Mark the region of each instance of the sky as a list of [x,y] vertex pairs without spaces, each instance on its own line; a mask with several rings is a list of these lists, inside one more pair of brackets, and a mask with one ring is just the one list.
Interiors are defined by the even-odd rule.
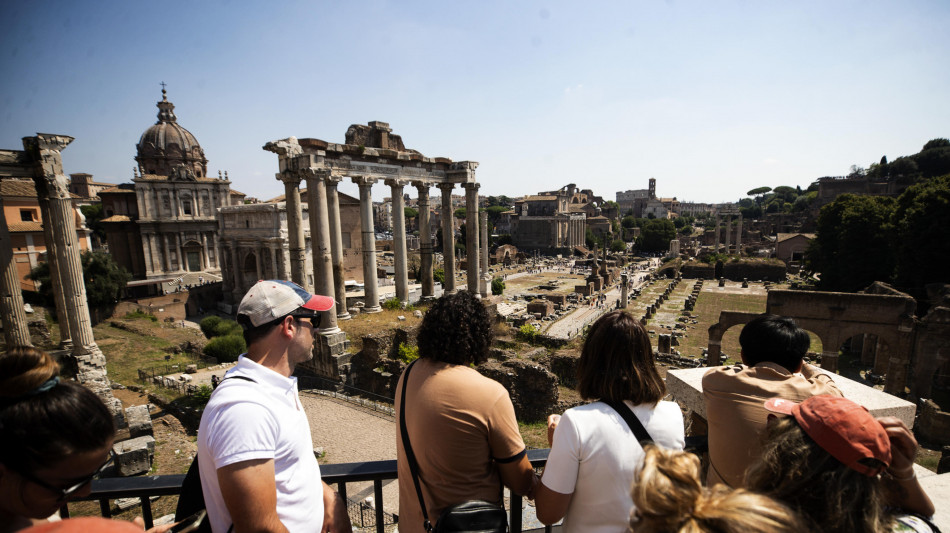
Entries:
[[[481,194],[517,196],[557,189],[571,182],[611,201],[619,190],[643,189],[655,177],[659,196],[694,202],[738,201],[750,188],[785,185],[806,187],[819,177],[846,175],[851,168],[915,153],[930,139],[950,136],[950,2],[937,1],[618,1],[334,1],[47,1],[9,2],[0,21],[0,149],[22,149],[21,138],[38,132],[70,135],[77,139],[62,152],[66,173],[85,172],[102,182],[130,182],[138,138],[155,120],[164,81],[180,124],[196,136],[207,157],[209,176],[226,169],[235,189],[263,200],[282,194],[276,155],[261,149],[266,142],[292,136],[342,143],[348,126],[377,120],[389,123],[407,146],[428,156],[480,162],[476,175]],[[375,186],[374,201],[390,194],[387,186]],[[340,190],[357,196],[356,185],[345,183]]]

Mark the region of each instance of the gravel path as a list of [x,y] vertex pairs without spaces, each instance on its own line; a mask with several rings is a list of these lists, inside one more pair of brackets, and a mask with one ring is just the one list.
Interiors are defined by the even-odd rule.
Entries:
[[[396,459],[396,424],[394,418],[384,415],[375,414],[353,405],[319,395],[302,393],[301,401],[310,423],[314,447],[322,447],[326,454],[325,458],[327,463],[344,463]],[[384,483],[384,511],[398,514],[398,485],[395,479]],[[359,501],[374,495],[371,481],[364,483],[352,483],[347,485],[348,498],[352,501]]]

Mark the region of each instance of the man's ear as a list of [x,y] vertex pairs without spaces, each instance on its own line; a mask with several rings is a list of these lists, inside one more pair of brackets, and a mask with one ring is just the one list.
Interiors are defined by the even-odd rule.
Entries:
[[298,327],[295,320],[292,316],[286,316],[279,326],[281,335],[291,339],[294,336],[296,328]]

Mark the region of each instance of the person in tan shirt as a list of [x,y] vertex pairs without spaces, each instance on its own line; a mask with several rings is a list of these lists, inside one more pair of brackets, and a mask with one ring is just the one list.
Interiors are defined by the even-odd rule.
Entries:
[[764,407],[765,400],[776,397],[797,401],[824,394],[843,396],[830,376],[812,365],[804,363],[803,358],[810,344],[810,337],[791,318],[765,314],[755,318],[744,327],[739,336],[742,364],[714,368],[707,372],[702,382],[708,424],[709,464],[706,481],[707,486],[723,483],[734,488],[744,487],[745,470],[761,455],[761,433],[766,427],[768,412]]
[[[461,292],[438,299],[427,312],[418,334],[419,358],[412,366],[408,379],[405,408],[406,424],[410,445],[419,464],[420,481],[429,519],[434,524],[442,511],[451,506],[471,500],[480,500],[502,504],[502,484],[517,494],[532,497],[537,478],[528,460],[508,391],[501,384],[482,375],[470,366],[486,360],[492,334],[490,318],[482,303],[468,291]],[[405,533],[422,532],[424,521],[403,443],[401,429],[397,428],[397,468],[399,484],[399,530]],[[404,380],[401,376],[398,382],[395,398],[401,398]],[[400,418],[402,404],[396,401],[396,420]]]

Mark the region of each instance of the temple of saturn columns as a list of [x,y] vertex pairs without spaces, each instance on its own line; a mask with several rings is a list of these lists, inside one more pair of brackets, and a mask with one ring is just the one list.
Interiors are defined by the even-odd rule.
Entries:
[[[365,125],[352,125],[347,131],[344,145],[316,139],[292,137],[267,143],[263,148],[277,154],[279,162],[278,180],[284,183],[288,225],[291,280],[313,292],[334,297],[337,306],[322,316],[319,332],[325,336],[339,335],[338,319],[348,318],[343,272],[343,258],[338,195],[338,184],[347,177],[359,186],[362,257],[365,292],[363,312],[380,312],[371,186],[379,180],[390,186],[394,213],[401,214],[404,210],[404,188],[412,185],[418,192],[422,298],[433,297],[433,245],[429,217],[429,191],[432,186],[441,190],[443,231],[449,238],[443,239],[445,293],[456,292],[456,280],[451,198],[453,188],[458,185],[466,190],[466,216],[467,290],[486,297],[488,288],[487,267],[480,259],[479,247],[487,248],[487,238],[479,239],[478,194],[479,184],[474,180],[477,162],[425,157],[417,151],[405,148],[400,135],[394,135],[387,123],[375,121]],[[404,216],[393,216],[393,231],[396,298],[407,303],[409,292],[405,220]],[[307,283],[304,232],[300,194],[300,184],[305,181],[309,197],[308,202],[313,272],[313,288]],[[487,249],[480,252],[487,259]]]
[[[94,338],[84,283],[71,197],[68,188],[68,177],[63,170],[61,153],[74,139],[70,136],[51,134],[39,134],[23,138],[24,150],[0,150],[0,179],[13,178],[32,178],[40,206],[45,241],[47,246],[53,294],[60,327],[60,348],[70,353],[62,359],[79,380],[99,395],[121,423],[121,402],[113,397],[106,375],[106,361]],[[6,345],[32,345],[25,316],[23,302],[13,260],[9,230],[4,218],[0,216],[0,268],[3,274],[0,280],[0,312]]]

